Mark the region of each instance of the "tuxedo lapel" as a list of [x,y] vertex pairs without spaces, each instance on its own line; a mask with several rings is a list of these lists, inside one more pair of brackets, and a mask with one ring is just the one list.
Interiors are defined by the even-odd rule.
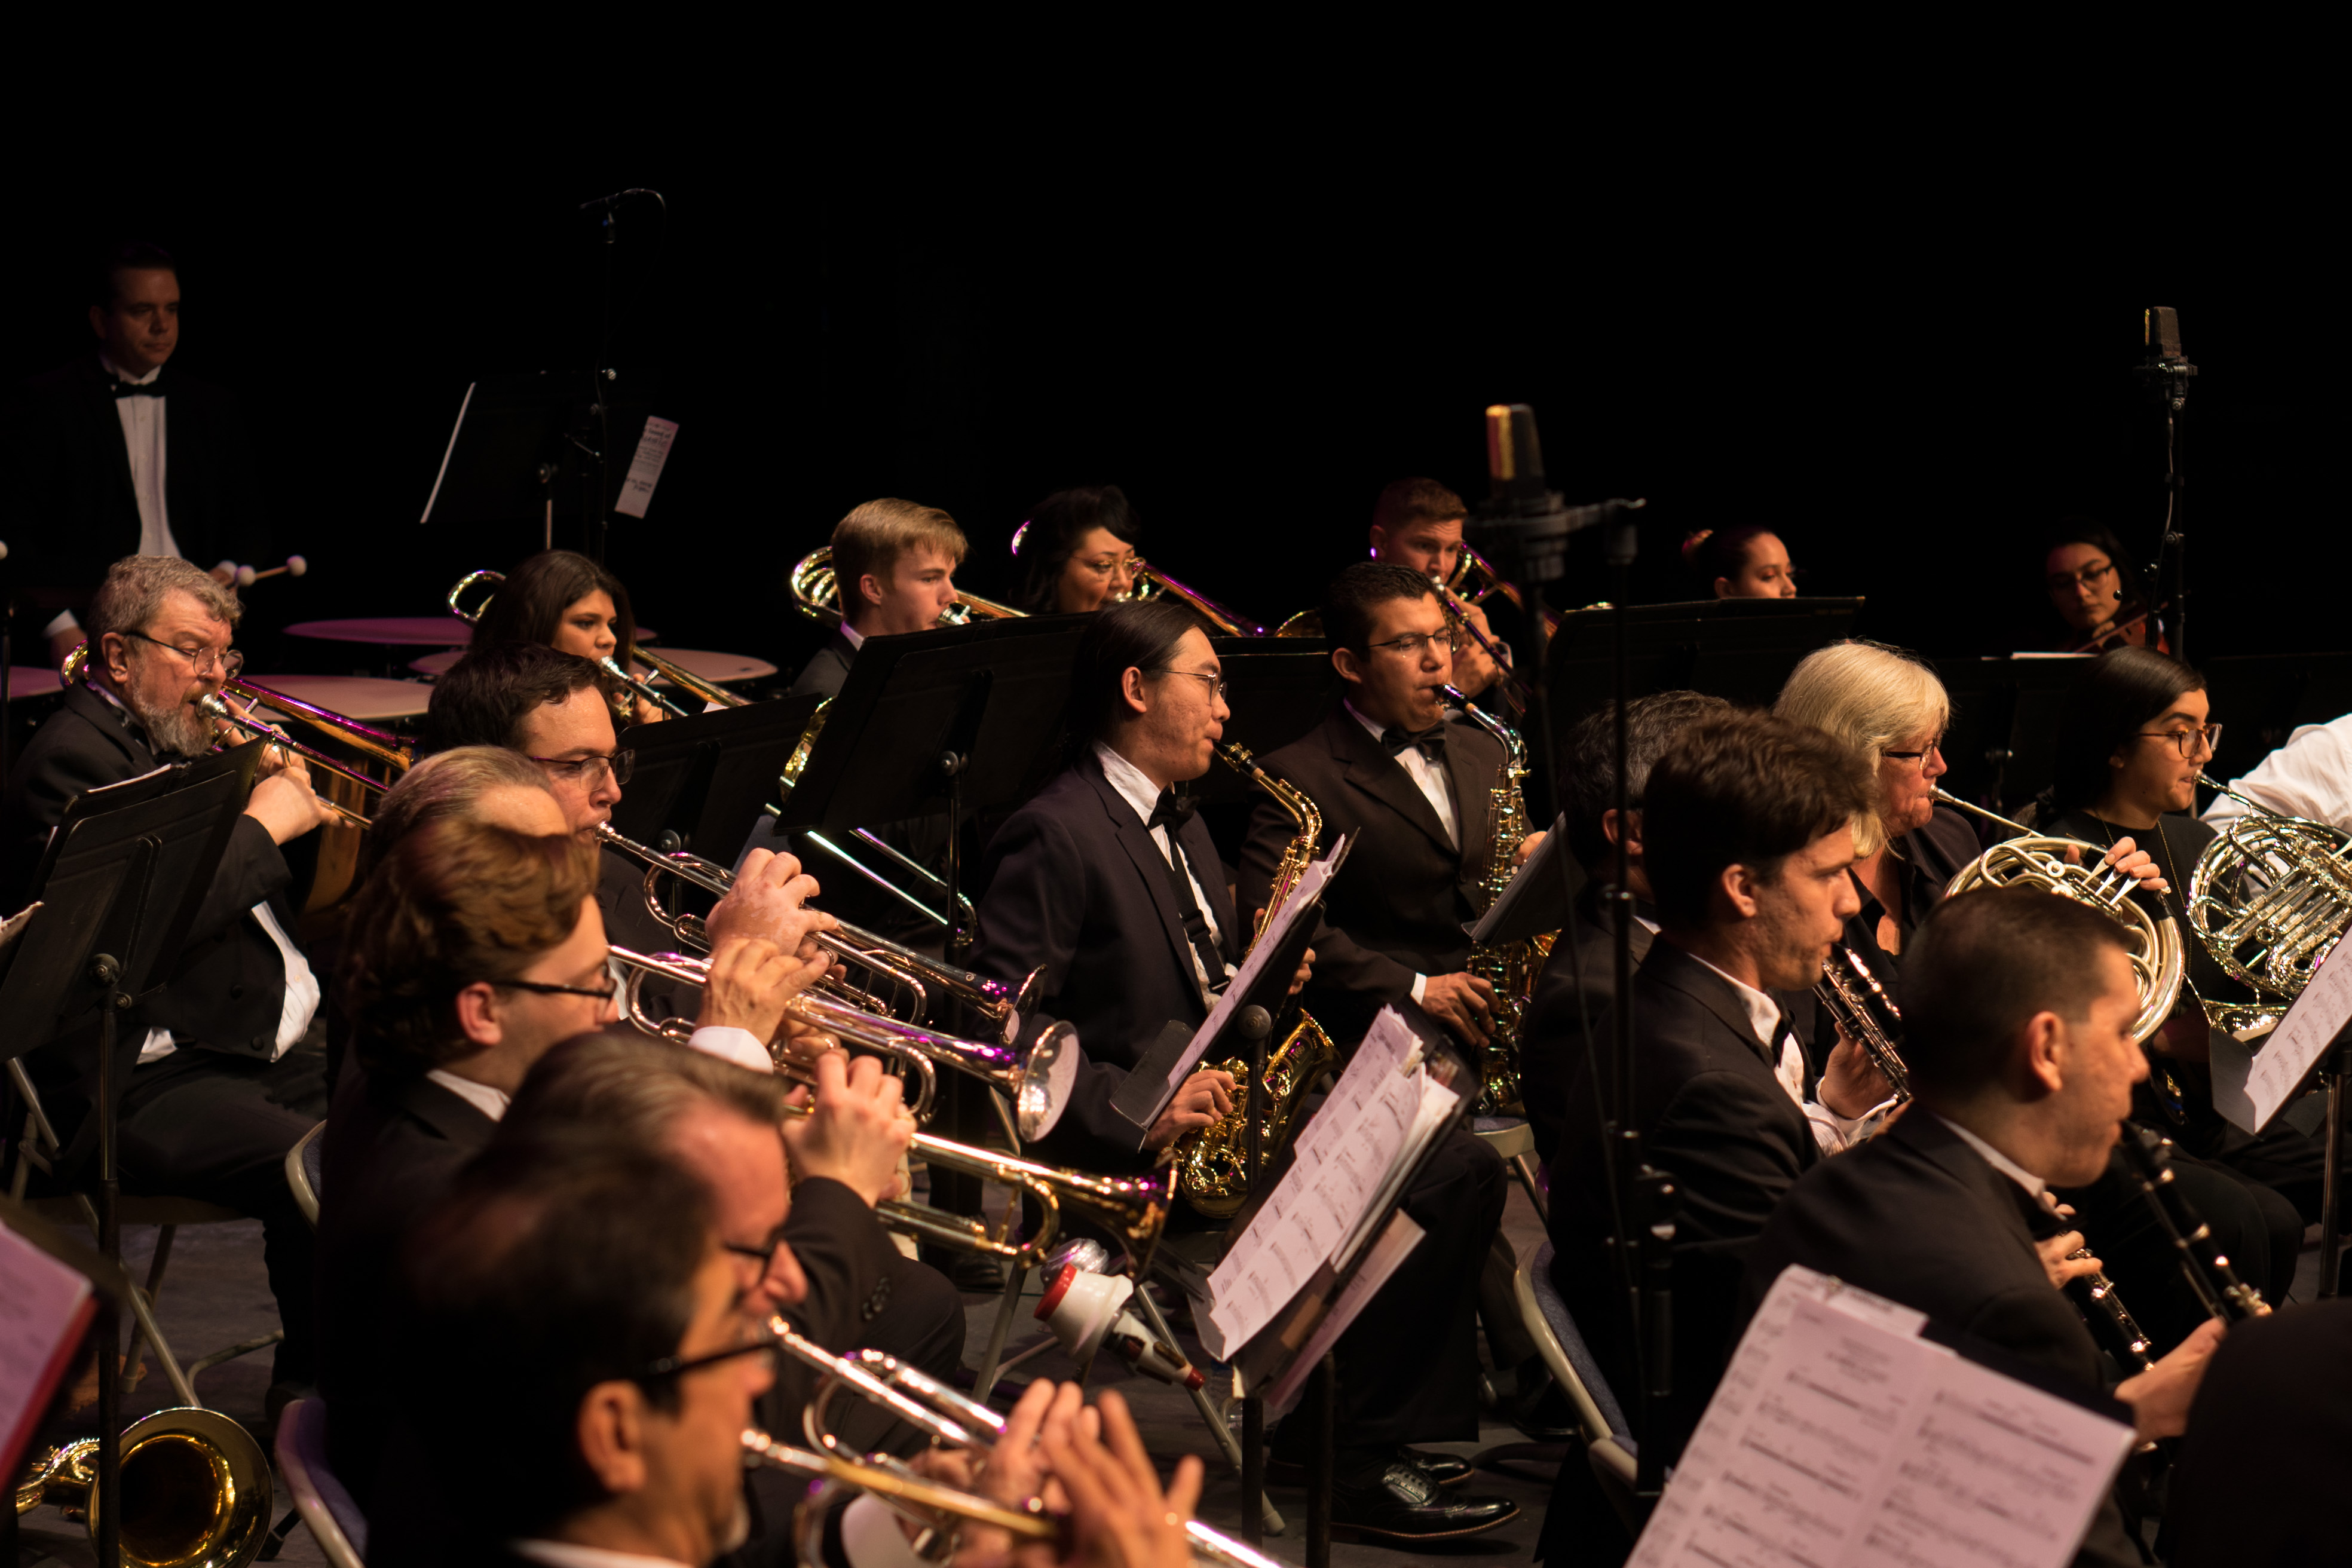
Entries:
[[1484,880],[1492,868],[1496,826],[1493,792],[1499,783],[1499,773],[1487,777],[1464,738],[1471,733],[1485,734],[1469,723],[1449,725],[1449,738],[1444,752],[1444,767],[1452,785],[1460,834],[1463,882],[1469,886]]
[[1326,721],[1334,755],[1350,785],[1364,792],[1420,829],[1444,855],[1453,858],[1457,854],[1433,806],[1400,763],[1389,754],[1344,706]]
[[1170,946],[1171,960],[1192,988],[1198,988],[1194,957],[1169,883],[1169,863],[1129,803],[1104,778],[1098,761],[1089,758],[1083,774],[1099,800],[1121,847],[1132,863],[1141,884],[1158,914]]
[[[108,454],[108,469],[121,493],[120,499],[129,503],[137,516],[137,494],[130,463],[127,443],[114,404],[111,377],[94,355],[84,362],[83,394],[87,408],[86,416],[98,429],[100,448]],[[167,461],[166,480],[168,486],[171,470]]]
[[75,684],[66,694],[65,708],[89,725],[110,745],[121,752],[131,765],[135,774],[152,771],[158,763],[151,748],[125,712],[81,681]]
[[1657,943],[1642,964],[1643,973],[1697,1003],[1731,1031],[1770,1070],[1774,1066],[1765,1047],[1756,1039],[1748,1013],[1730,984],[1695,957],[1668,943]]
[[2000,1223],[2020,1246],[2032,1252],[2035,1245],[2028,1215],[2034,1205],[2021,1186],[1995,1168],[1938,1118],[1916,1111],[1895,1129],[1923,1155],[1979,1197],[1987,1208],[2000,1216]]

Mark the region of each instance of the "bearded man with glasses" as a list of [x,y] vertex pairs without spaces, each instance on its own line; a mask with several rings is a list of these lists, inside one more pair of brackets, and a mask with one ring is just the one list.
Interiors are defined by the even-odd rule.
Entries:
[[[121,1163],[126,1192],[194,1196],[262,1219],[269,1276],[287,1335],[278,1352],[268,1405],[270,1415],[314,1378],[310,1230],[282,1179],[282,1156],[324,1112],[326,1089],[320,984],[293,934],[297,913],[286,897],[292,879],[280,847],[328,819],[300,760],[276,747],[268,750],[169,981],[117,1035]],[[92,640],[85,669],[11,771],[5,803],[5,908],[19,909],[50,834],[76,795],[208,751],[217,722],[201,710],[242,662],[229,645],[241,608],[233,591],[179,557],[139,555],[115,562],[85,614]],[[71,1184],[96,1145],[96,1026],[33,1054],[26,1066],[65,1145],[58,1178]]]

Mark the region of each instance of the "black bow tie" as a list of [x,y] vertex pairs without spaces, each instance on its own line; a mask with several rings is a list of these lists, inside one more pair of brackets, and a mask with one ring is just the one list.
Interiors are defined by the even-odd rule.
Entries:
[[112,386],[112,395],[117,399],[137,396],[163,397],[167,395],[165,386],[159,377],[151,383],[137,384],[117,380]]
[[1197,797],[1167,790],[1160,794],[1149,819],[1148,829],[1156,829],[1170,824],[1179,828],[1192,817],[1198,805]]
[[1393,729],[1384,729],[1380,740],[1390,755],[1396,756],[1411,747],[1416,747],[1431,761],[1442,760],[1444,749],[1445,724],[1442,721],[1420,731],[1405,731]]

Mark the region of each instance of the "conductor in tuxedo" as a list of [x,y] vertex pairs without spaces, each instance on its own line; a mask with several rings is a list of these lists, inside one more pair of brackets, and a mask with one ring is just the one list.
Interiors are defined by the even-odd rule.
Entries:
[[1616,846],[1625,843],[1628,885],[1635,899],[1631,950],[1635,969],[1645,959],[1658,927],[1656,909],[1642,853],[1638,817],[1650,772],[1658,759],[1689,724],[1732,712],[1732,705],[1719,698],[1677,689],[1640,698],[1627,707],[1628,823],[1621,824],[1615,807],[1614,703],[1580,720],[1561,748],[1562,813],[1570,850],[1586,875],[1567,924],[1555,942],[1530,999],[1521,1035],[1521,1068],[1525,1106],[1541,1158],[1549,1163],[1558,1152],[1570,1063],[1581,1058],[1587,1036],[1605,1049],[1601,1028],[1615,996],[1613,924],[1601,894],[1615,875]]
[[[2034,1241],[2053,1185],[2084,1185],[2102,1174],[2147,1064],[2130,1032],[2140,1005],[2120,927],[2091,908],[2032,888],[1972,890],[1936,906],[1906,954],[1901,999],[1906,1024],[1905,1052],[1916,1099],[1891,1130],[1854,1153],[1811,1168],[1787,1194],[1749,1255],[1741,1304],[1750,1313],[1785,1267],[1797,1263],[1894,1300],[2089,1392],[2101,1389],[2104,1363],[2084,1321],[2058,1289],[2064,1278],[2095,1265],[2064,1259],[2077,1235]],[[2193,1427],[2190,1406],[2222,1328],[2210,1319],[2155,1366],[2115,1386],[2143,1441],[2178,1436]],[[2138,1564],[2112,1497],[2095,1519],[2076,1559],[2079,1563]]]
[[236,397],[226,389],[165,367],[177,348],[182,294],[173,257],[152,244],[131,244],[110,252],[93,270],[89,318],[97,351],[23,384],[0,419],[0,465],[11,477],[1,532],[16,553],[19,592],[48,640],[53,665],[84,639],[79,619],[112,561],[130,554],[182,556],[207,567],[224,586],[232,581],[236,563],[264,557],[268,544],[257,505],[244,418]]
[[968,541],[951,517],[942,510],[886,497],[858,505],[837,523],[832,537],[832,559],[842,620],[796,678],[790,694],[815,693],[829,698],[838,695],[859,647],[867,637],[912,633],[932,627],[957,598],[952,575],[968,552]]
[[[1853,858],[1851,820],[1868,805],[1866,773],[1843,749],[1813,731],[1759,715],[1734,713],[1687,727],[1653,767],[1645,787],[1640,841],[1662,928],[1635,977],[1635,1064],[1630,1113],[1645,1162],[1675,1176],[1680,1202],[1673,1244],[1675,1396],[1639,1440],[1665,1444],[1671,1462],[1719,1378],[1743,1254],[1787,1190],[1825,1153],[1861,1140],[1890,1100],[1885,1084],[1855,1047],[1843,1043],[1819,1082],[1811,1080],[1792,1020],[1855,902],[1845,870]],[[1554,1279],[1613,1390],[1633,1391],[1638,1363],[1614,1239],[1622,1230],[1610,1205],[1612,1150],[1600,1130],[1612,1107],[1579,1050],[1571,1059],[1551,1211]]]
[[[1301,1000],[1338,1040],[1360,1039],[1381,1007],[1412,1002],[1471,1046],[1486,1045],[1493,999],[1491,983],[1465,973],[1470,943],[1465,926],[1485,908],[1484,881],[1496,848],[1493,797],[1505,761],[1502,744],[1471,723],[1446,721],[1444,689],[1454,675],[1445,616],[1428,578],[1401,564],[1363,561],[1342,572],[1327,591],[1322,619],[1346,693],[1340,704],[1307,736],[1258,758],[1266,772],[1301,789],[1321,811],[1327,840],[1355,834],[1350,856],[1325,891],[1316,972]],[[1243,906],[1254,911],[1265,905],[1275,869],[1296,831],[1289,816],[1267,799],[1255,808],[1244,852],[1240,881]],[[1522,857],[1541,840],[1532,833],[1521,846]]]
[[[121,1167],[126,1192],[194,1196],[262,1219],[268,1274],[287,1337],[278,1351],[270,1401],[280,1405],[316,1376],[310,1287],[312,1237],[282,1177],[283,1155],[322,1115],[327,1097],[319,984],[298,942],[282,847],[326,820],[299,759],[276,749],[267,753],[168,982],[117,1035]],[[240,610],[234,593],[177,557],[138,555],[113,563],[87,611],[94,638],[85,679],[71,687],[13,768],[0,817],[8,908],[20,908],[51,831],[77,795],[209,751],[215,723],[196,704],[217,692],[242,659],[229,646]],[[26,1065],[65,1142],[64,1172],[76,1174],[96,1146],[97,1030],[90,1029],[33,1053]]]
[[[1227,715],[1221,667],[1206,637],[1185,606],[1160,601],[1113,605],[1087,627],[1075,659],[1067,717],[1074,747],[1066,767],[1004,824],[990,845],[973,968],[994,978],[1019,980],[1042,964],[1047,976],[1038,1016],[1074,1023],[1085,1055],[1070,1107],[1039,1149],[1050,1160],[1091,1171],[1147,1169],[1177,1137],[1231,1110],[1236,1088],[1223,1072],[1194,1071],[1147,1128],[1127,1120],[1110,1099],[1170,1024],[1197,1029],[1247,943],[1212,839],[1173,786],[1206,773]],[[1351,1535],[1413,1545],[1482,1532],[1515,1516],[1514,1503],[1444,1490],[1472,1478],[1463,1462],[1405,1446],[1475,1436],[1477,1422],[1475,1304],[1478,1268],[1501,1217],[1505,1179],[1500,1162],[1466,1132],[1439,1143],[1402,1201],[1426,1237],[1338,1343],[1335,1525]],[[1309,1433],[1286,1422],[1274,1445],[1276,1462],[1304,1461]]]

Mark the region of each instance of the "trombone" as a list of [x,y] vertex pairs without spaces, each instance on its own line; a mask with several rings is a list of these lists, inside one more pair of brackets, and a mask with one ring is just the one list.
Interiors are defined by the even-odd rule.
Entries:
[[[881,974],[913,996],[912,1018],[929,1017],[933,989],[984,1019],[1002,1042],[1010,1045],[1044,993],[1045,968],[1035,968],[1016,986],[948,963],[855,925],[841,923],[835,929],[811,933],[817,944],[844,961]],[[708,937],[701,916],[670,913],[661,897],[660,880],[667,875],[722,898],[733,889],[734,873],[707,859],[682,852],[667,854],[630,839],[604,822],[595,829],[600,843],[646,866],[643,892],[647,910],[685,944],[708,950]],[[878,1001],[862,991],[851,999],[862,1003]]]
[[[1026,1143],[1046,1136],[1066,1108],[1080,1060],[1075,1026],[1060,1020],[1049,1025],[1024,1053],[1009,1043],[966,1039],[859,1009],[828,996],[805,993],[786,1004],[787,1016],[865,1049],[889,1057],[916,1073],[919,1085],[914,1111],[919,1121],[927,1120],[936,1089],[936,1067],[944,1066],[981,1079],[1013,1104],[1018,1136]],[[631,972],[622,988],[622,1004],[630,1022],[643,1032],[683,1044],[693,1031],[682,1016],[655,1015],[643,994],[646,982],[658,978],[698,988],[708,982],[709,963],[678,953],[647,955],[613,945],[610,956]],[[810,1067],[791,1043],[770,1047],[781,1070]]]
[[[681,666],[642,647],[633,646],[629,650],[632,659],[646,666],[675,687],[706,704],[730,707],[743,705],[750,700],[696,676]],[[643,699],[677,717],[689,717],[693,711],[620,664],[609,655],[593,661]],[[445,601],[454,616],[476,626],[494,595],[487,595],[469,611],[461,605],[466,591],[478,584],[502,584],[504,574],[486,569],[469,574],[451,589]]]
[[1129,567],[1134,585],[1126,597],[1134,603],[1171,597],[1184,604],[1227,636],[1261,639],[1269,635],[1268,628],[1211,599],[1160,571],[1139,557]]
[[[833,564],[831,546],[826,544],[794,563],[787,581],[796,605],[803,615],[827,627],[838,627],[843,622],[839,584]],[[1024,618],[1026,613],[1005,605],[959,590],[954,601],[934,624],[942,626],[966,625],[977,619]]]
[[[804,1433],[817,1451],[807,1455],[831,1465],[844,1463],[842,1443],[824,1424],[824,1412],[837,1393],[853,1392],[942,1443],[986,1453],[1002,1438],[1007,1421],[1003,1415],[914,1367],[869,1348],[836,1357],[796,1332],[780,1317],[772,1317],[769,1325],[782,1350],[820,1374],[822,1380],[803,1413]],[[1280,1568],[1274,1560],[1195,1520],[1184,1526],[1195,1560],[1220,1568]],[[1024,1527],[1005,1526],[1030,1540],[1048,1538]],[[952,1511],[975,1522],[998,1523],[956,1508]],[[1042,1523],[1038,1514],[1021,1514],[1022,1519]]]

